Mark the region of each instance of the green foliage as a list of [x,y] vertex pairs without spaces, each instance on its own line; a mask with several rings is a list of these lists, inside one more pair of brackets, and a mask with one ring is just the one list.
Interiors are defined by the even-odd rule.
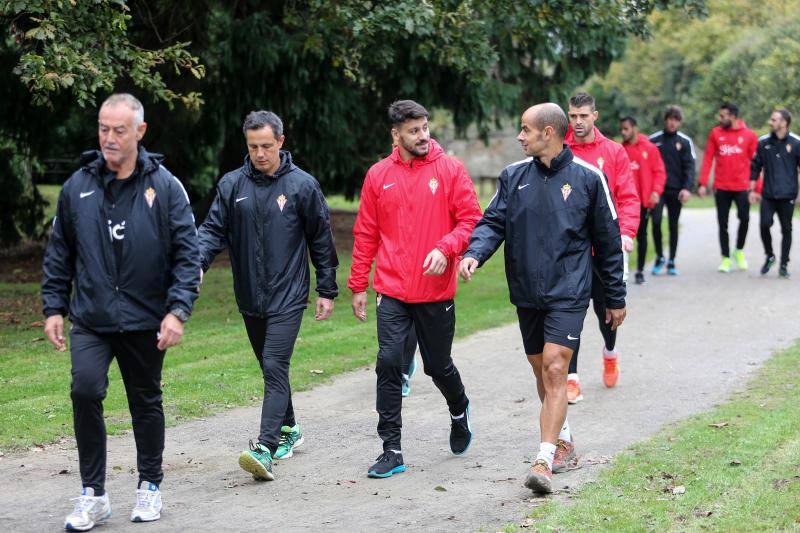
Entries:
[[661,127],[663,110],[666,105],[676,103],[685,109],[684,129],[702,145],[709,129],[716,123],[715,118],[719,105],[725,100],[737,102],[748,124],[763,132],[771,110],[779,106],[786,106],[795,111],[800,111],[800,86],[796,83],[800,76],[800,48],[796,36],[800,30],[800,0],[765,0],[756,7],[748,0],[711,0],[708,4],[708,17],[688,21],[681,10],[673,9],[651,14],[652,35],[650,39],[633,39],[621,60],[613,63],[605,76],[591,78],[586,87],[597,96],[601,117],[599,128],[614,132],[618,129],[618,118],[626,114],[635,114],[643,131],[652,131]]

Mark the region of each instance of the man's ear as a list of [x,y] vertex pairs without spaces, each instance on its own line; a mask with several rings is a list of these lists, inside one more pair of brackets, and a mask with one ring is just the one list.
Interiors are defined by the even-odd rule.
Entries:
[[145,134],[147,127],[147,122],[143,122],[138,125],[136,134],[137,138],[137,141],[141,141]]

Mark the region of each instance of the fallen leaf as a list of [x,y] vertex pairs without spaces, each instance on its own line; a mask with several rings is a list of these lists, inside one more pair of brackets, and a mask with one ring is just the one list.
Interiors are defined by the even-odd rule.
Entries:
[[320,369],[313,369],[309,371],[312,374],[320,375],[324,373],[324,370]]
[[63,469],[58,472],[58,475],[66,475],[70,473],[71,472],[67,469]]
[[677,486],[672,489],[672,493],[673,495],[677,495],[684,494],[686,491],[685,486],[681,485]]
[[448,490],[443,487],[444,486],[438,485],[434,488],[435,491],[444,492]]
[[739,466],[742,464],[741,461],[735,459],[730,462],[730,466]]
[[520,527],[524,528],[528,528],[533,526],[534,524],[535,526],[535,520],[531,518],[526,518],[520,523]]
[[712,515],[712,511],[706,511],[698,510],[694,512],[694,516],[697,517],[708,517]]
[[[516,400],[514,400],[514,403],[521,403],[525,402],[525,398],[524,397]],[[524,526],[522,527],[526,527],[528,526]]]
[[795,482],[800,481],[800,476],[796,476],[787,479],[773,480],[773,488],[776,490],[781,490],[786,486],[790,484]]
[[717,423],[709,424],[709,427],[716,428],[722,428],[727,426],[730,424],[727,422],[719,422]]
[[42,321],[35,321],[31,323],[30,322],[29,327],[34,328],[38,327],[42,327],[44,326],[44,322]]

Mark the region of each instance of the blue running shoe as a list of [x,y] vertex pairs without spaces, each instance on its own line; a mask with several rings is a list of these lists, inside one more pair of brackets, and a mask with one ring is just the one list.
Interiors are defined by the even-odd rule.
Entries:
[[416,357],[414,357],[409,365],[409,369],[407,377],[403,376],[402,390],[401,388],[402,397],[408,397],[411,391],[410,382],[416,370]]
[[375,478],[388,478],[395,474],[403,472],[406,470],[403,460],[402,453],[398,451],[388,450],[382,453],[376,460],[375,464],[371,466],[368,472],[368,477]]
[[675,264],[674,260],[670,260],[668,263],[667,267],[667,271],[668,275],[672,276],[676,276],[680,273],[679,272],[676,267]]
[[658,275],[662,273],[666,262],[665,257],[661,256],[656,259],[656,260],[653,266],[652,273],[654,275]]

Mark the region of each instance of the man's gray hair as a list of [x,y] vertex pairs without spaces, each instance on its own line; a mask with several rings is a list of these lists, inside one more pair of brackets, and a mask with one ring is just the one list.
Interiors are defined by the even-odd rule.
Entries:
[[144,122],[144,109],[142,103],[134,96],[128,93],[116,93],[111,95],[102,103],[101,108],[108,106],[115,106],[120,104],[124,104],[134,111],[134,127]]
[[274,136],[277,139],[283,135],[283,123],[279,116],[272,111],[260,110],[251,111],[246,117],[243,124],[243,133],[246,137],[247,130],[259,130],[267,126],[271,128]]

